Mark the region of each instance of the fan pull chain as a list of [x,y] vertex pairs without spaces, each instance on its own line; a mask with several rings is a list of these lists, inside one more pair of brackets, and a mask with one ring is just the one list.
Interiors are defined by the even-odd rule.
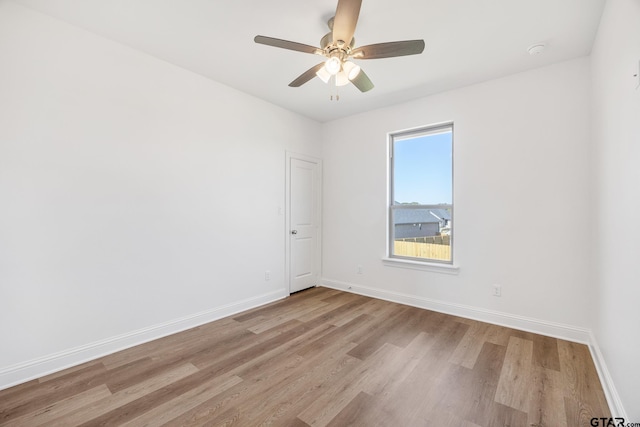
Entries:
[[[336,83],[337,78],[336,76],[332,76],[329,82],[330,100],[333,101],[335,97],[335,101],[339,101],[340,99],[338,91],[338,87]],[[335,96],[334,94],[335,91]]]

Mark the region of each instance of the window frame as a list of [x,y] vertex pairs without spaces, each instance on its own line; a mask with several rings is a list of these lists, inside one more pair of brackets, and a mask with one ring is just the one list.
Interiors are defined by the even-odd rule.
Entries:
[[[384,261],[390,265],[397,263],[404,263],[410,266],[430,266],[446,268],[454,268],[454,187],[454,170],[455,166],[454,155],[454,123],[450,121],[388,133],[388,176],[387,183],[388,192],[387,215],[388,219],[387,228],[387,257]],[[399,140],[439,134],[439,133],[451,132],[451,204],[441,205],[394,205],[394,143]],[[441,260],[433,258],[422,258],[397,255],[394,252],[395,231],[394,222],[394,211],[401,209],[444,209],[449,209],[451,218],[450,241],[450,260]]]

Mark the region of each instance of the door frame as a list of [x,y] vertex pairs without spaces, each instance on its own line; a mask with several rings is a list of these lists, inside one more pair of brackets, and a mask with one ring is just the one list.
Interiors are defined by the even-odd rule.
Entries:
[[322,188],[323,176],[322,160],[318,158],[293,152],[286,151],[285,172],[285,269],[285,286],[287,295],[291,294],[291,225],[291,205],[290,201],[291,193],[291,159],[301,160],[317,164],[318,168],[318,190],[317,211],[316,213],[318,221],[317,244],[317,256],[318,280],[321,280],[322,274]]

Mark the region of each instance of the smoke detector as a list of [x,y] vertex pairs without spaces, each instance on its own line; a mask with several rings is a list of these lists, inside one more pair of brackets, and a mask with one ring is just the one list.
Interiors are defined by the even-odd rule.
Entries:
[[533,56],[539,54],[543,52],[545,48],[545,44],[541,43],[539,43],[531,46],[527,49],[528,53]]

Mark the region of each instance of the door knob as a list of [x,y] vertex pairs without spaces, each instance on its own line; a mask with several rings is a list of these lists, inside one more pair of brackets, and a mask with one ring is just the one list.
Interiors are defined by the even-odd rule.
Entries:
[[292,230],[291,233],[293,235],[295,235],[299,232],[296,230]]

